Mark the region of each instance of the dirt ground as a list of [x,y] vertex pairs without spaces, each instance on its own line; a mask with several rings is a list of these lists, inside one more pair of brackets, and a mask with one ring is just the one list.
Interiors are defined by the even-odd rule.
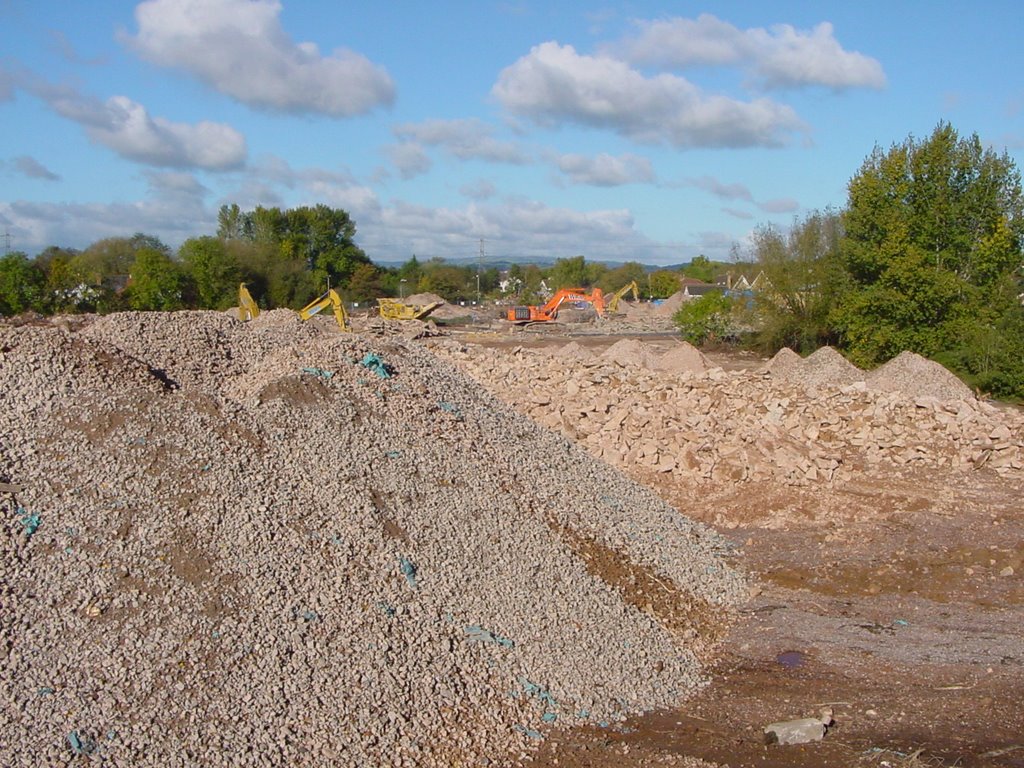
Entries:
[[[618,728],[576,728],[549,735],[530,765],[559,768],[701,764],[691,758],[727,766],[1024,766],[1024,485],[982,470],[966,475],[930,471],[851,481],[829,489],[798,489],[777,485],[686,485],[660,476],[638,477],[689,516],[714,526],[737,545],[736,565],[752,575],[752,598],[724,640],[709,654],[710,684],[678,710],[647,713]],[[800,746],[765,745],[763,725],[814,715],[831,706],[835,722],[822,741]],[[565,330],[553,333],[477,335],[467,340],[499,348],[566,344]],[[729,369],[760,364],[754,355],[711,354],[712,361]],[[571,336],[573,341],[599,350],[619,337]],[[641,338],[662,350],[677,341],[665,333]]]

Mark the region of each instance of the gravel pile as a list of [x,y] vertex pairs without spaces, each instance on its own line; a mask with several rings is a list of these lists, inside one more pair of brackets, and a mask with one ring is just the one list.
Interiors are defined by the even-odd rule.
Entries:
[[659,366],[659,358],[657,353],[642,342],[634,339],[620,339],[607,348],[600,356],[602,359],[614,362],[622,366],[639,366],[653,369]]
[[685,341],[683,341],[663,354],[659,360],[656,367],[669,373],[682,373],[686,372],[697,373],[704,373],[712,367],[706,357],[695,346]]
[[118,314],[97,320],[77,335],[58,328],[0,328],[0,499],[5,524],[0,542],[0,709],[4,765],[66,764],[75,757],[117,766],[234,765],[450,766],[460,763],[504,765],[557,725],[616,722],[631,712],[674,705],[703,681],[696,653],[720,636],[745,586],[723,561],[724,542],[638,485],[558,436],[517,415],[430,351],[395,339],[372,340],[272,311],[245,325],[219,312]]
[[899,392],[935,398],[941,400],[973,400],[975,396],[969,387],[954,374],[940,364],[909,351],[904,351],[868,375],[867,384],[872,389],[884,392]]

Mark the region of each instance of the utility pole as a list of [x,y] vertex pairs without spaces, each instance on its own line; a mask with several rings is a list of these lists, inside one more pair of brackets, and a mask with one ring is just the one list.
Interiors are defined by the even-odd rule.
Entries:
[[477,291],[477,299],[478,303],[481,302],[480,277],[484,255],[484,238],[480,238],[479,243],[478,266],[476,275]]

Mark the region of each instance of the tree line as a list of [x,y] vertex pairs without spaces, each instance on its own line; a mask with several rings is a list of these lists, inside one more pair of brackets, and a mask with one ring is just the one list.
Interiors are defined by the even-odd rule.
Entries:
[[[683,272],[665,269],[651,274],[637,261],[613,268],[580,255],[557,260],[552,267],[514,264],[503,274],[494,266],[457,265],[436,257],[422,262],[414,256],[396,269],[376,265],[355,242],[356,226],[346,211],[322,205],[286,209],[258,207],[246,212],[234,203],[220,207],[217,235],[188,238],[175,253],[155,237],[141,233],[128,237],[105,238],[80,251],[53,245],[32,259],[19,251],[0,257],[0,315],[12,315],[32,311],[48,314],[130,310],[225,309],[237,303],[239,283],[244,283],[263,308],[300,308],[331,286],[340,290],[348,302],[371,302],[378,297],[397,297],[429,292],[453,302],[502,297],[524,302],[544,301],[546,288],[599,286],[611,292],[635,280],[643,295],[664,298],[678,290]],[[700,255],[685,272],[712,277],[714,264]]]
[[925,140],[910,137],[886,150],[876,147],[849,182],[847,205],[841,210],[817,211],[795,221],[788,231],[765,225],[755,230],[750,256],[765,277],[765,288],[746,296],[715,295],[687,305],[676,317],[684,335],[698,342],[724,336],[741,336],[770,355],[785,345],[805,354],[824,345],[834,345],[860,367],[873,368],[907,349],[938,361],[984,392],[1007,398],[1024,398],[1024,202],[1019,171],[1009,156],[984,147],[977,135],[962,137],[949,123],[940,123]]

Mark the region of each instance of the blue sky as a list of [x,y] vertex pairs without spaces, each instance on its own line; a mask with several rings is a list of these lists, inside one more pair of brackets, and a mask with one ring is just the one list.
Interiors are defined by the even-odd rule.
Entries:
[[0,0],[4,44],[0,57],[0,230],[10,234],[10,247],[33,254],[50,245],[82,248],[101,237],[147,232],[175,247],[188,237],[215,234],[217,210],[224,203],[289,207],[321,203],[348,210],[358,226],[357,241],[374,261],[476,257],[482,243],[487,258],[584,256],[596,260],[680,263],[700,254],[725,259],[760,225],[786,226],[811,210],[845,204],[847,183],[873,148],[928,135],[941,119],[1021,163],[1024,158],[1024,12],[1013,2],[735,2],[697,3],[421,2],[351,3],[275,0],[167,0],[80,2]]

